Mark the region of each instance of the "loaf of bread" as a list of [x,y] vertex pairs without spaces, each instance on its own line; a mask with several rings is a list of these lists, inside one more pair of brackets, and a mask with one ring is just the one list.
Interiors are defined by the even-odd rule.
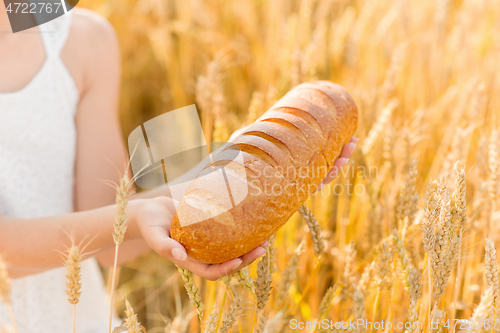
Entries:
[[[276,232],[298,209],[332,168],[344,145],[349,142],[356,129],[358,113],[354,101],[342,86],[327,81],[299,84],[290,91],[259,119],[236,138],[221,152],[214,156],[212,161],[190,185],[179,203],[171,224],[171,237],[181,243],[186,249],[189,257],[204,263],[220,263],[240,256],[252,250]],[[217,167],[225,169],[225,181],[221,180],[220,173],[212,172]],[[228,201],[228,189],[231,197]]]

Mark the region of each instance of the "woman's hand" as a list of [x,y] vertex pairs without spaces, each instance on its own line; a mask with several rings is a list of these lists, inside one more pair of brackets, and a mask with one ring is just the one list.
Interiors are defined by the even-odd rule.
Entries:
[[357,143],[360,140],[357,138],[351,138],[350,142],[346,144],[343,148],[341,153],[338,159],[336,160],[334,165],[323,181],[317,187],[316,191],[319,191],[325,186],[332,181],[339,175],[340,171],[349,161],[353,153]]
[[223,276],[234,273],[250,264],[266,252],[265,247],[269,246],[268,240],[256,248],[243,256],[228,261],[220,264],[205,264],[194,260],[187,257],[186,249],[178,242],[170,238],[170,226],[174,210],[172,200],[167,197],[158,197],[153,199],[139,199],[130,201],[131,215],[129,232],[133,238],[142,237],[151,248],[160,255],[168,259],[178,266],[188,270],[206,279],[214,281]]

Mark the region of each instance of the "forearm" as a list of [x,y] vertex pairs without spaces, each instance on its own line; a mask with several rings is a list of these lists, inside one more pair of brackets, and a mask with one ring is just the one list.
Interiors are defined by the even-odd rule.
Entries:
[[[0,252],[8,264],[9,272],[12,277],[18,277],[32,274],[63,265],[60,252],[64,252],[71,244],[72,240],[77,244],[87,245],[85,252],[94,254],[100,250],[114,246],[112,234],[114,217],[116,210],[115,204],[98,209],[64,215],[32,219],[26,219],[0,218]],[[127,240],[141,237],[133,217],[143,201],[135,199],[127,208],[127,214],[131,216],[125,236]]]
[[[143,239],[134,239],[123,242],[120,246],[118,258],[117,265],[122,265],[153,250],[151,249]],[[115,247],[113,246],[106,249],[99,251],[96,255],[99,264],[105,268],[109,268],[113,266],[114,263]]]

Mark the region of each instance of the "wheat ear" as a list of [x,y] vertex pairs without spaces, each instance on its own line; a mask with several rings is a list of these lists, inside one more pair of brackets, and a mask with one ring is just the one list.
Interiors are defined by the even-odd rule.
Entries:
[[262,258],[257,265],[257,277],[254,282],[255,292],[256,297],[255,300],[255,306],[254,317],[251,332],[253,332],[260,311],[263,310],[269,299],[272,286],[272,276],[270,264],[270,257],[269,250],[266,248],[267,252]]
[[370,285],[370,280],[372,276],[372,273],[376,267],[377,264],[375,260],[365,267],[361,275],[357,288],[361,290],[362,291],[366,291],[367,289]]
[[362,149],[364,156],[368,156],[375,144],[376,140],[377,140],[391,118],[392,113],[398,105],[398,100],[394,99],[389,102],[381,111],[375,122],[369,132],[364,142]]
[[433,299],[437,302],[444,293],[445,289],[448,284],[448,280],[453,262],[451,256],[452,252],[450,241],[451,218],[450,213],[450,197],[446,185],[444,177],[438,182],[438,186],[440,210],[435,237],[436,241],[434,245],[437,260],[433,266],[434,268],[434,282]]
[[402,267],[402,275],[405,287],[406,290],[410,298],[410,304],[408,312],[408,318],[411,325],[407,332],[411,333],[415,332],[414,327],[417,322],[418,318],[417,303],[422,294],[423,285],[421,281],[422,272],[413,266],[405,250],[404,242],[399,233],[396,229],[393,230],[393,236],[395,251],[398,255],[399,261]]
[[[258,322],[255,331],[255,333],[263,333],[265,327],[266,321],[266,319],[265,312],[259,317]],[[252,332],[253,333],[253,329]]]
[[[479,304],[476,308],[473,313],[472,319],[474,319],[474,322],[479,322],[479,320],[485,320],[485,319],[489,320],[493,319],[494,311],[494,304],[493,306],[494,298],[494,292],[493,287],[489,287],[482,295],[481,300]],[[486,332],[486,330],[483,331]],[[491,330],[488,331],[491,332]]]
[[68,301],[73,307],[73,333],[77,332],[76,331],[76,305],[79,301],[81,293],[81,263],[83,255],[79,246],[72,245],[67,251],[64,255],[65,259],[64,263],[67,269],[67,275],[66,292],[69,298]]
[[258,91],[254,91],[252,95],[250,103],[248,110],[247,121],[248,123],[252,123],[260,117],[264,110],[264,101],[265,97],[263,93]]
[[225,315],[220,330],[221,333],[227,333],[232,326],[233,326],[236,321],[243,313],[242,303],[242,299],[239,297],[235,297],[228,311]]
[[455,316],[456,306],[458,297],[459,289],[461,282],[461,260],[462,240],[466,225],[466,183],[465,166],[458,161],[455,164],[453,168],[454,172],[455,190],[452,196],[452,210],[451,215],[452,221],[452,225],[454,229],[454,234],[452,240],[452,246],[453,250],[452,257],[458,257],[457,261],[458,261],[455,285],[453,299],[453,304],[451,314],[452,320]]
[[269,265],[269,257],[267,253],[259,262],[257,266],[257,277],[254,282],[256,296],[258,297],[256,299],[257,311],[263,310],[270,296],[270,292],[272,288],[272,276],[270,272]]
[[206,333],[215,333],[217,329],[217,325],[219,316],[220,315],[220,311],[222,311],[217,308],[217,303],[215,302],[211,313],[207,320],[205,322],[204,330],[201,332]]
[[198,313],[200,321],[201,321],[203,317],[203,313],[204,305],[202,302],[201,297],[198,291],[198,289],[193,279],[193,273],[188,270],[177,266],[178,270],[180,273],[184,283],[185,288],[191,301],[191,302],[196,309]]
[[374,262],[374,267],[375,275],[374,277],[375,283],[379,291],[390,288],[391,283],[392,269],[391,265],[393,256],[392,250],[388,242],[383,242],[381,252],[378,256]]
[[493,220],[493,215],[496,209],[496,204],[498,196],[499,188],[499,184],[500,184],[498,175],[500,168],[500,163],[498,141],[498,131],[494,128],[489,138],[488,151],[488,164],[489,168],[488,181],[488,190],[489,194],[490,206],[487,229],[487,231],[491,231]]
[[280,311],[274,315],[271,319],[270,319],[266,321],[261,333],[269,333],[280,332],[283,325],[283,313],[284,312]]
[[498,306],[500,294],[499,275],[497,265],[496,250],[493,243],[492,239],[488,237],[486,240],[485,251],[485,266],[486,274],[487,286],[492,289],[493,295],[493,302],[494,306]]
[[[414,214],[417,212],[418,196],[415,185],[416,183],[418,159],[415,159],[411,164],[410,169],[407,174],[405,181],[404,186],[401,191],[398,202],[396,215],[399,223],[405,223],[410,224],[413,220]],[[402,229],[402,236],[404,240],[404,238],[406,228]]]
[[322,234],[321,233],[321,228],[318,221],[310,209],[304,205],[298,210],[302,216],[305,220],[309,228],[312,238],[315,254],[318,258],[325,253],[325,246]]
[[255,299],[255,296],[256,298],[255,291],[253,281],[246,268],[241,269],[243,270],[238,271],[237,276],[239,282],[247,289],[251,292]]
[[116,286],[117,274],[117,270],[118,252],[120,244],[123,242],[127,226],[128,219],[126,213],[126,208],[130,198],[134,191],[132,187],[133,183],[133,179],[129,178],[128,171],[128,164],[127,166],[124,175],[120,178],[119,183],[116,187],[116,199],[117,211],[115,214],[115,218],[113,226],[114,227],[112,235],[115,245],[114,263],[113,265],[111,286],[110,295],[109,329],[109,333],[111,333],[114,304],[114,295]]
[[[353,316],[356,320],[360,319],[362,320],[366,318],[365,311],[365,297],[362,291],[360,290],[354,285],[354,292],[352,293],[353,307]],[[359,333],[363,333],[366,331],[364,327],[361,327],[357,329]]]
[[298,274],[298,268],[300,261],[300,257],[303,252],[302,242],[296,249],[290,260],[283,273],[279,284],[278,285],[278,297],[277,304],[284,305],[286,301],[290,288],[297,278]]
[[332,286],[330,286],[327,290],[321,301],[319,308],[319,312],[318,319],[320,319],[329,311],[331,304],[331,303],[335,296],[338,291],[339,287],[336,285]]
[[6,304],[10,319],[14,332],[18,333],[17,324],[14,315],[11,302],[11,279],[9,278],[6,264],[1,255],[0,256],[0,299]]
[[[428,198],[430,199],[427,205],[424,209],[423,217],[420,223],[420,227],[422,234],[422,238],[424,246],[424,249],[427,253],[427,271],[428,287],[429,297],[428,312],[429,310],[428,316],[430,319],[432,304],[432,278],[431,274],[433,270],[433,265],[436,260],[436,253],[434,248],[435,240],[435,226],[433,214],[434,206],[432,201],[434,196],[433,192]],[[431,187],[431,191],[434,192],[432,189]]]
[[125,312],[126,316],[125,321],[125,325],[127,328],[127,332],[130,333],[146,333],[145,329],[140,323],[137,318],[137,314],[135,314],[133,309],[131,305],[127,299],[126,301],[126,308]]

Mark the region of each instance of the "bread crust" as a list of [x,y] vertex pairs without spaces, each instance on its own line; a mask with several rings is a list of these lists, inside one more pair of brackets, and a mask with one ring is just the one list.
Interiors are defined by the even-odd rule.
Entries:
[[[233,207],[232,202],[227,199],[227,183],[221,182],[209,164],[188,188],[173,217],[170,232],[172,238],[180,242],[186,249],[189,257],[201,262],[213,264],[223,262],[240,256],[252,250],[276,232],[304,202],[330,170],[345,144],[349,142],[357,127],[358,110],[352,98],[343,87],[328,81],[317,81],[296,86],[239,136],[222,152],[214,157],[214,165],[223,164],[230,184],[246,177],[248,194],[242,201]],[[239,150],[243,159],[243,164],[231,160]],[[242,188],[231,188],[237,197]]]

